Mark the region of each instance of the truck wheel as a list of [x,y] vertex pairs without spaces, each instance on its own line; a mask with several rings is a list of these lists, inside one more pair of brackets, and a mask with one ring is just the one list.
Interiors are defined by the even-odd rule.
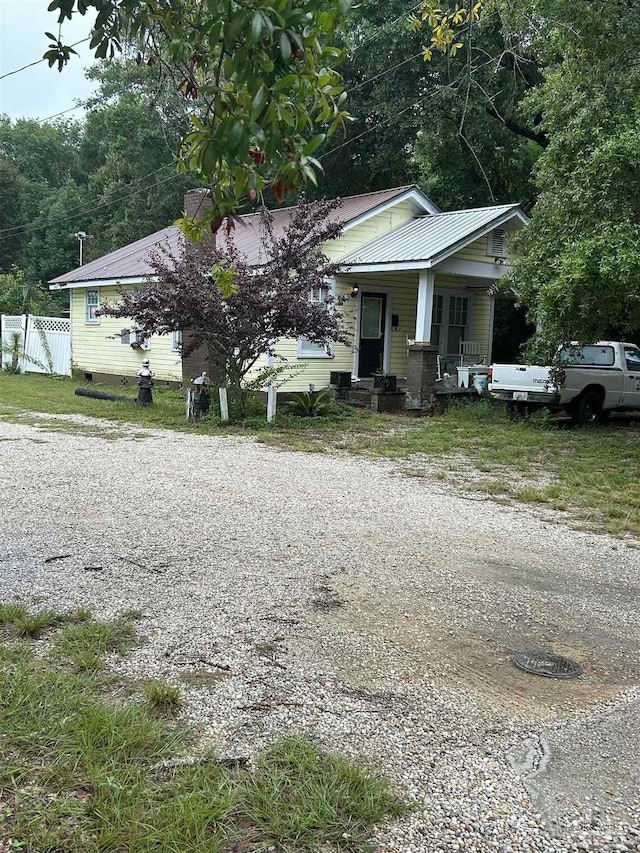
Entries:
[[582,425],[595,425],[601,423],[603,419],[602,399],[596,391],[587,391],[578,401],[573,411],[572,416],[575,423]]

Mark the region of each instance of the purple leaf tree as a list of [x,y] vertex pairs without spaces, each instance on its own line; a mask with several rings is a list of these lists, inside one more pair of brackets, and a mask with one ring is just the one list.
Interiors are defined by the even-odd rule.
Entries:
[[276,235],[271,215],[265,210],[261,220],[263,262],[258,266],[250,266],[229,237],[223,244],[187,244],[178,259],[157,251],[152,260],[155,279],[139,290],[122,289],[119,303],[106,305],[101,313],[116,317],[133,319],[143,337],[168,334],[177,329],[184,331],[183,355],[187,356],[201,347],[205,348],[215,378],[228,386],[240,402],[243,379],[261,357],[274,353],[278,338],[302,338],[328,347],[349,341],[336,300],[327,287],[328,280],[335,277],[339,267],[322,252],[324,244],[340,235],[343,226],[333,215],[339,204],[333,201],[307,202],[303,200],[298,205],[280,236]]

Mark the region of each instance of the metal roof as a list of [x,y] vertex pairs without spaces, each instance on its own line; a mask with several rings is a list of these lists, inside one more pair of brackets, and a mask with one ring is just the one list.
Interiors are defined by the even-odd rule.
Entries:
[[526,221],[526,215],[518,203],[422,216],[404,223],[360,248],[351,252],[341,259],[341,265],[353,269],[366,265],[415,262],[430,266],[442,260],[498,225],[516,217],[522,222]]
[[[164,249],[174,258],[178,257],[184,245],[184,236],[177,226],[169,226],[53,279],[50,283],[62,286],[88,281],[138,279],[155,273],[150,263],[153,252]],[[417,187],[410,185],[343,198],[334,214],[336,219],[347,225],[362,216],[375,213],[376,209],[409,194],[419,194],[422,210],[437,209]],[[264,260],[262,249],[264,241],[260,224],[261,218],[259,213],[243,215],[232,233],[233,243],[250,264],[258,264]],[[280,237],[292,217],[295,207],[272,210],[274,236]],[[222,230],[218,235],[218,240],[225,240]]]

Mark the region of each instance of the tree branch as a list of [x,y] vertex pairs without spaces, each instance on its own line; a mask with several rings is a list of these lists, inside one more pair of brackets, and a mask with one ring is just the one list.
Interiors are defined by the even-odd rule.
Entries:
[[544,132],[537,132],[509,118],[502,116],[495,106],[489,104],[485,109],[488,114],[499,122],[514,134],[527,138],[535,142],[545,149],[549,144],[549,136]]

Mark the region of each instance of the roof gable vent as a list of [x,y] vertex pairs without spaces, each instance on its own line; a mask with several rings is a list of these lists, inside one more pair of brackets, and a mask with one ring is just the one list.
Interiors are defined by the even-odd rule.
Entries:
[[506,244],[506,233],[504,228],[495,228],[488,234],[488,243],[487,254],[494,257],[507,257]]

